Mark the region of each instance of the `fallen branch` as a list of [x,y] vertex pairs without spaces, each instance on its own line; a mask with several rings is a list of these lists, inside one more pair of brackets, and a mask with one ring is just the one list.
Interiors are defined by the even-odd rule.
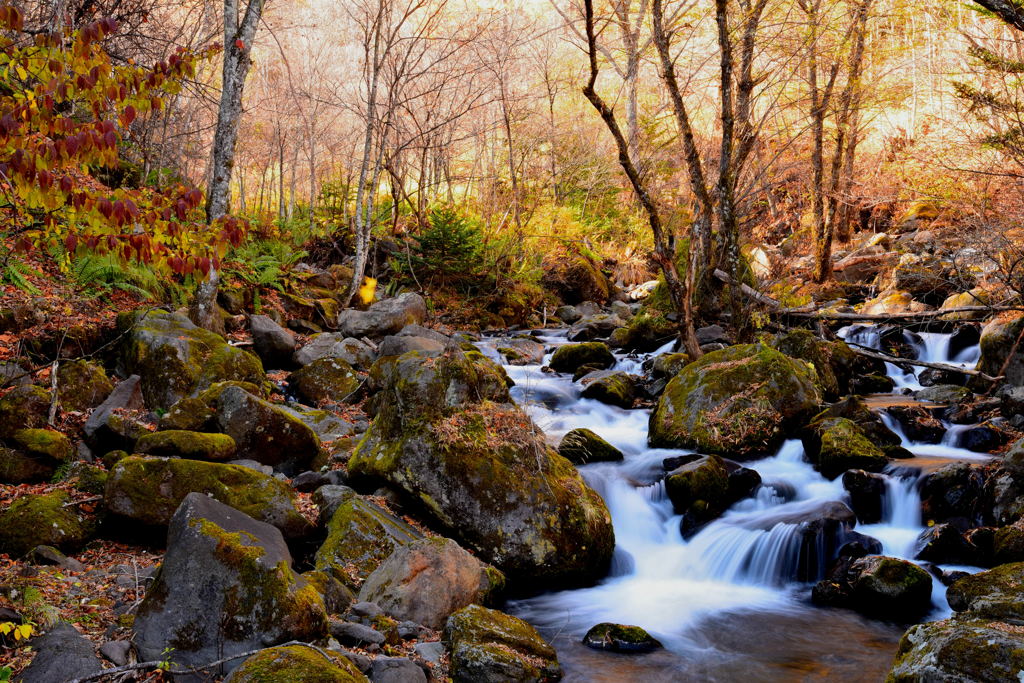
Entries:
[[62,507],[63,508],[71,507],[98,501],[103,500],[104,497],[101,495],[97,495],[91,497],[75,501],[73,501],[63,504]]
[[987,381],[997,381],[1003,377],[993,377],[975,369],[963,368],[948,364],[896,357],[846,341],[847,344],[852,351],[863,356],[896,364],[905,364],[964,374],[972,376],[977,376]]
[[251,656],[274,647],[299,646],[307,647],[317,652],[330,662],[334,661],[324,650],[316,646],[299,641],[291,641],[278,645],[252,650],[234,655],[201,665],[184,669],[162,668],[167,666],[167,661],[156,660],[124,665],[104,670],[71,680],[67,683],[83,683],[100,680],[106,677],[137,670],[161,670],[175,676],[192,674],[217,667],[234,660]]
[[778,301],[767,295],[745,284],[736,282],[730,275],[719,269],[713,271],[714,276],[721,281],[734,286],[738,285],[739,290],[748,297],[763,304],[775,309],[779,309],[781,305]]
[[1019,311],[1024,310],[1024,306],[964,306],[932,311],[882,314],[872,314],[837,312],[831,313],[809,310],[805,307],[789,309],[779,309],[778,313],[787,316],[812,319],[846,321],[878,322],[895,321],[925,321],[951,314],[969,312],[986,312]]

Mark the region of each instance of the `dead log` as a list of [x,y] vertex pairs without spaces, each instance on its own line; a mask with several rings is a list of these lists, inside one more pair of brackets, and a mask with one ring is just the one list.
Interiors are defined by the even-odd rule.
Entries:
[[958,373],[982,378],[983,380],[995,382],[1003,377],[993,377],[975,369],[963,368],[948,364],[896,357],[853,343],[847,342],[848,347],[855,353],[863,356],[896,364],[902,364],[911,365]]

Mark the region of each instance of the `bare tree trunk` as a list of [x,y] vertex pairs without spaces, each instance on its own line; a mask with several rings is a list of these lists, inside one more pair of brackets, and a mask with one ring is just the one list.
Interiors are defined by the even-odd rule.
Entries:
[[[679,277],[671,237],[665,233],[658,209],[630,155],[628,143],[617,122],[614,111],[608,106],[596,91],[595,87],[599,72],[594,17],[593,0],[584,0],[586,29],[590,70],[589,80],[583,90],[584,94],[601,116],[615,141],[620,163],[647,215],[654,243],[654,259],[662,270],[673,306],[676,310],[684,313],[690,310],[688,295]],[[691,325],[690,330],[682,329],[680,335],[686,351],[693,358],[699,357],[701,352]]]
[[[211,223],[228,213],[230,201],[230,183],[237,139],[238,126],[242,113],[242,98],[245,79],[251,63],[249,55],[266,0],[249,0],[243,16],[239,22],[239,0],[224,0],[224,32],[222,89],[212,153],[210,186],[207,193],[206,220]],[[219,272],[212,266],[207,277],[197,288],[189,311],[192,322],[204,328],[220,332],[216,312],[216,295],[219,282]]]

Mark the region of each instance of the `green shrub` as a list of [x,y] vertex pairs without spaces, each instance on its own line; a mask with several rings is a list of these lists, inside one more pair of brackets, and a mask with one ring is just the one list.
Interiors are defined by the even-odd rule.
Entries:
[[442,205],[431,210],[428,225],[421,234],[414,236],[409,257],[413,270],[422,281],[443,284],[453,284],[478,276],[482,265],[482,236],[479,226],[454,208]]

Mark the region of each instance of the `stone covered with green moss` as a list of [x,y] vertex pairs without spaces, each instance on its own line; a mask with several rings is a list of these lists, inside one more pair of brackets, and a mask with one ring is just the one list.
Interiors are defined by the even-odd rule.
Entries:
[[849,469],[858,469],[874,472],[881,472],[888,463],[888,459],[882,449],[875,445],[853,421],[845,418],[825,418],[810,425],[803,435],[805,456],[819,472],[829,479],[835,479]]
[[1024,634],[1021,627],[985,618],[971,618],[964,615],[949,619],[919,624],[910,628],[901,639],[893,666],[886,680],[887,683],[915,683],[987,681],[1017,681],[1024,668]]
[[974,616],[1020,623],[1024,621],[1024,601],[1021,596],[1024,589],[1024,562],[1017,562],[998,566],[990,570],[962,577],[947,588],[947,599],[951,607],[958,612],[968,611]]
[[184,397],[207,388],[218,381],[237,380],[261,384],[265,381],[265,375],[258,357],[242,349],[228,345],[220,336],[196,326],[183,315],[150,310],[124,313],[118,319],[118,331],[126,335],[121,351],[121,363],[126,373],[139,375],[147,406],[152,409],[167,409]]
[[667,474],[665,481],[666,491],[677,514],[690,514],[697,517],[699,521],[706,521],[720,514],[727,506],[727,497],[729,486],[729,475],[724,463],[719,456],[704,456],[680,466]]
[[0,483],[13,484],[42,482],[51,479],[56,469],[56,465],[51,461],[35,458],[17,450],[0,446]]
[[174,662],[181,666],[200,665],[235,654],[293,640],[310,642],[327,635],[327,614],[322,597],[315,587],[293,571],[291,554],[279,530],[198,492],[187,496],[169,523],[167,549],[163,563],[136,614],[133,640],[141,659],[162,659],[171,648]]
[[931,608],[932,579],[928,572],[916,564],[902,559],[877,555],[872,555],[856,560],[851,566],[850,573],[852,577],[853,599],[852,603],[858,611],[871,616],[908,623],[924,616]]
[[311,529],[311,524],[296,510],[293,491],[285,483],[273,477],[243,466],[173,458],[130,456],[119,461],[109,476],[105,491],[105,503],[110,512],[146,525],[167,525],[182,501],[189,493],[198,492],[208,495],[259,520],[274,525],[290,538],[304,537]]
[[10,438],[16,431],[27,428],[41,428],[46,427],[51,399],[49,392],[40,387],[32,385],[17,386],[7,393],[0,397],[0,438]]
[[670,378],[674,377],[682,371],[691,361],[687,353],[663,353],[656,357],[652,365],[652,376],[659,378],[661,377]]
[[31,456],[50,460],[57,463],[63,463],[70,459],[72,452],[71,443],[67,436],[56,430],[47,428],[17,430],[13,435],[12,442],[21,450]]
[[671,448],[687,448],[743,460],[765,455],[777,449],[792,429],[807,420],[818,409],[821,399],[814,368],[762,344],[747,344],[734,346],[707,354],[687,366],[669,382],[650,418],[649,442],[652,447]]
[[327,536],[316,554],[314,564],[316,568],[331,575],[353,590],[358,591],[365,579],[396,549],[422,538],[422,534],[405,522],[370,501],[358,496],[353,493],[337,507],[327,524]]
[[615,358],[607,345],[602,342],[584,342],[576,344],[569,344],[558,347],[552,355],[549,365],[552,369],[558,372],[569,373],[575,372],[580,366],[589,365],[598,368],[608,368],[615,364]]
[[358,478],[387,482],[421,505],[462,544],[515,580],[539,580],[572,583],[593,580],[604,575],[615,543],[610,516],[600,496],[587,486],[572,464],[549,448],[542,433],[519,408],[510,403],[504,373],[479,353],[451,350],[442,356],[428,359],[413,351],[402,356],[389,368],[387,380],[377,403],[379,412],[349,462],[350,473]]
[[580,381],[584,386],[581,392],[581,397],[593,399],[606,404],[626,409],[631,408],[637,394],[636,382],[634,377],[625,372],[605,371],[599,371],[583,377]]
[[[1003,376],[1005,384],[1012,386],[1024,386],[1024,349],[1018,346],[1017,341],[1024,329],[1024,312],[1003,312],[985,325],[982,330],[979,343],[981,352],[977,367],[980,372],[993,376]],[[980,391],[988,390],[988,384],[976,378],[971,383]]]
[[442,636],[450,658],[450,673],[453,683],[545,683],[561,680],[562,672],[554,649],[543,640],[532,626],[513,616],[477,605],[472,605],[453,614],[446,623]]
[[94,521],[80,514],[75,506],[63,507],[72,500],[65,491],[58,490],[43,494],[29,494],[19,498],[0,514],[0,553],[6,553],[14,557],[20,557],[39,545],[50,545],[69,553],[78,550],[91,538],[95,526]]
[[165,457],[176,457],[195,460],[203,460],[221,462],[233,459],[236,451],[235,441],[231,436],[224,434],[198,432],[183,430],[165,430],[146,434],[137,440],[135,449],[137,453]]
[[856,372],[857,357],[844,341],[825,341],[818,338],[807,329],[795,329],[774,338],[771,345],[782,353],[792,358],[802,360],[812,364],[817,374],[825,399],[833,400],[849,393],[849,382]]
[[678,324],[671,322],[659,311],[652,309],[645,309],[627,321],[624,326],[613,331],[609,338],[609,342],[611,346],[629,351],[635,351],[644,353],[653,351],[672,339],[678,332]]
[[641,627],[604,622],[593,626],[585,635],[582,642],[590,648],[623,653],[640,653],[651,652],[661,648],[662,644]]
[[104,401],[115,387],[100,364],[84,360],[63,361],[58,368],[58,392],[59,402],[63,411],[74,411],[85,412],[94,408]]
[[845,418],[851,420],[867,438],[870,442],[879,448],[890,458],[908,458],[914,455],[901,446],[902,440],[897,434],[887,427],[877,413],[869,409],[863,399],[857,396],[848,396],[832,404],[814,417],[811,424],[823,421],[828,418]]
[[292,373],[289,379],[289,386],[301,400],[312,405],[319,405],[326,402],[338,403],[355,401],[361,382],[359,377],[347,362],[339,358],[321,358]]
[[315,648],[299,645],[290,645],[266,649],[248,658],[225,679],[224,683],[368,683],[368,679],[346,658],[320,648]]
[[566,433],[558,447],[558,454],[575,464],[580,465],[592,462],[601,462],[620,461],[624,457],[621,451],[591,430],[584,428],[578,428]]

